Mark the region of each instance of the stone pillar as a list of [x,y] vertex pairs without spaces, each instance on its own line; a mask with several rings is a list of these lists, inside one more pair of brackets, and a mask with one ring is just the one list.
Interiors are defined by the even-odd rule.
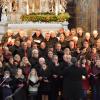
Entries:
[[95,29],[97,29],[97,0],[77,0],[76,5],[77,5],[76,8],[76,22],[77,26],[79,26],[83,27],[85,31],[87,31],[91,32]]
[[36,13],[40,12],[40,4],[41,0],[34,0],[34,9]]
[[91,32],[95,29],[97,29],[97,7],[98,3],[97,5],[97,0],[92,0],[91,5],[91,10],[90,8],[91,14]]
[[76,26],[78,26],[79,28],[79,26],[84,28],[85,31],[91,30],[89,28],[90,24],[89,26],[90,22],[90,6],[92,5],[89,4],[89,0],[77,0],[76,5]]
[[99,34],[100,32],[100,12],[99,14],[100,10],[100,0],[97,0],[98,5],[98,9],[97,16],[98,16],[97,21],[97,27]]
[[59,0],[57,0],[55,4],[55,15],[58,15],[59,11]]
[[19,8],[18,12],[21,13],[22,13],[22,12],[23,0],[19,0]]

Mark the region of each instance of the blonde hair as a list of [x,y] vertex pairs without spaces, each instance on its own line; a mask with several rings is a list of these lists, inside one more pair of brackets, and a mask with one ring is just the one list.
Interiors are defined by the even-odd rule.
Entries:
[[27,59],[27,64],[31,65],[27,57],[23,57],[21,62],[20,65],[21,66],[25,66],[25,64],[24,60]]
[[31,76],[32,78],[32,71],[35,71],[35,75],[34,75],[38,80],[38,77],[37,72],[35,68],[32,68],[29,74],[28,78],[29,80]]

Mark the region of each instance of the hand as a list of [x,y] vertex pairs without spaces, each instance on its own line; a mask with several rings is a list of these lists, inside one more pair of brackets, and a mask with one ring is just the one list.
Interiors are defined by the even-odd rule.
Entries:
[[82,79],[85,80],[87,78],[84,76],[82,76]]
[[82,64],[82,67],[85,68],[85,64]]
[[53,75],[54,79],[55,78],[59,77],[57,75]]
[[19,84],[18,87],[23,87],[25,85],[23,84]]
[[44,78],[40,76],[38,79],[41,80]]
[[8,86],[7,84],[6,87],[10,88],[9,84]]
[[63,76],[60,76],[60,78],[63,78]]
[[44,82],[48,83],[49,81],[48,80],[44,80]]

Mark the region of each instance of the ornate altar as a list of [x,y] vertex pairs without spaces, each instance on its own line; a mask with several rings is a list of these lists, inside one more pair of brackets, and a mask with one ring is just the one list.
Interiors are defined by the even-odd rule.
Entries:
[[6,7],[7,13],[6,11],[7,18],[9,23],[9,21],[12,22],[16,22],[20,21],[20,16],[24,14],[37,13],[43,13],[47,12],[51,13],[52,12],[56,14],[57,15],[59,13],[65,12],[65,8],[67,3],[66,4],[66,0],[2,0],[3,7],[5,10],[5,5]]

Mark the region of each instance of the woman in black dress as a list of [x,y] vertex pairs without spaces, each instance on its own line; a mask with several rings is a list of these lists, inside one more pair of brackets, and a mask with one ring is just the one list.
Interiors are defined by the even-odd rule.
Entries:
[[3,80],[0,85],[2,86],[2,93],[3,99],[1,100],[7,100],[8,97],[12,95],[12,88],[13,90],[12,80],[10,76],[10,72],[9,71],[5,71],[4,74]]
[[[48,66],[45,62],[45,60],[42,56],[40,59],[39,57],[39,61],[38,72],[40,83],[39,89],[39,93],[42,97],[42,100],[46,100],[50,99],[51,85],[51,72]],[[39,100],[40,100],[40,99],[39,98]]]
[[22,73],[22,69],[18,68],[17,73],[14,80],[14,86],[15,90],[14,95],[14,100],[27,100],[26,89],[26,80],[23,74]]
[[52,100],[58,100],[58,96],[61,95],[58,93],[61,93],[62,81],[62,76],[60,74],[61,69],[62,71],[61,66],[61,65],[58,61],[58,56],[56,55],[54,55],[52,59],[52,63],[53,61],[52,66]]

